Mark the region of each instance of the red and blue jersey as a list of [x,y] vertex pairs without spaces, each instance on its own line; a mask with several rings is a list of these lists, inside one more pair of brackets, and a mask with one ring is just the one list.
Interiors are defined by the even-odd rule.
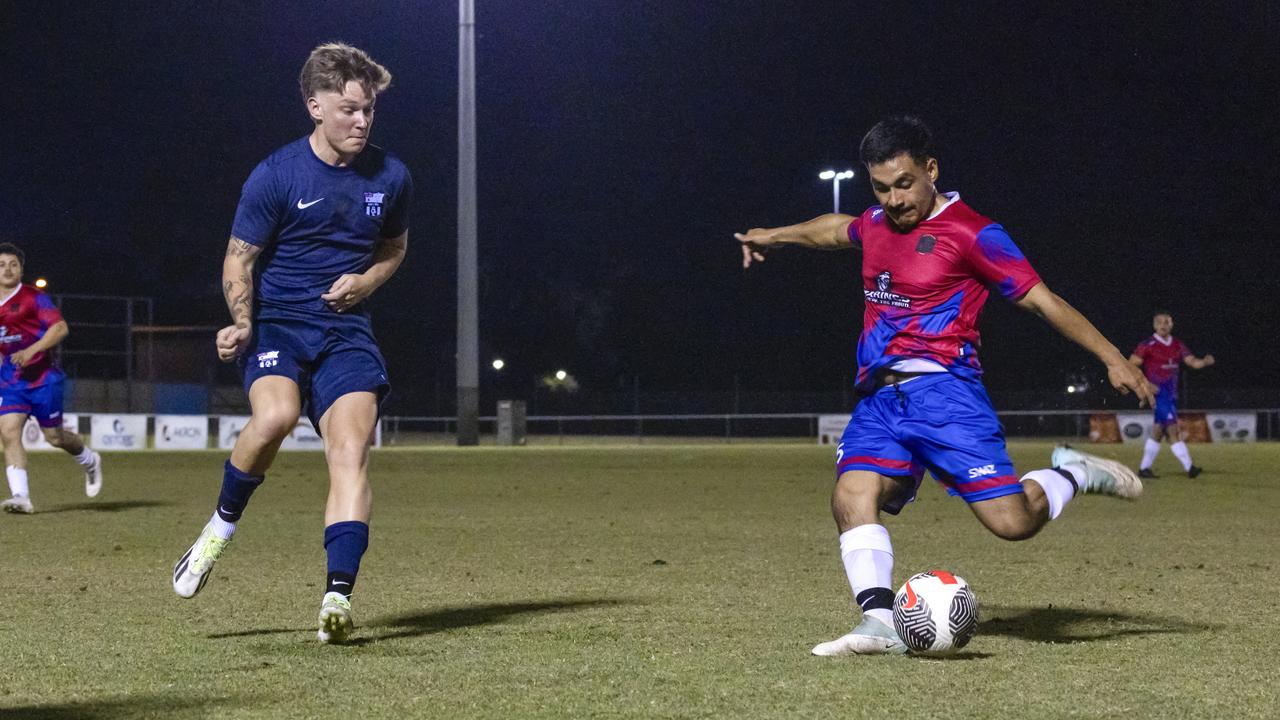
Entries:
[[1154,333],[1152,336],[1138,345],[1133,354],[1142,360],[1142,368],[1148,381],[1157,387],[1160,394],[1176,398],[1180,369],[1185,359],[1194,353],[1180,340],[1171,336],[1165,339]]
[[978,317],[991,289],[1016,302],[1041,279],[1002,226],[975,212],[954,193],[947,194],[951,201],[942,210],[904,234],[893,227],[880,206],[872,206],[850,224],[847,235],[854,246],[861,249],[865,305],[863,330],[857,347],[857,388],[865,392],[873,389],[876,370],[912,359],[931,361],[957,376],[972,379],[980,377]]
[[0,352],[3,356],[3,361],[0,365],[0,389],[24,389],[38,387],[64,377],[49,351],[38,353],[20,369],[15,367],[9,359],[11,354],[29,347],[42,338],[49,328],[63,320],[61,313],[50,297],[41,291],[29,285],[21,285],[7,297],[0,300]]

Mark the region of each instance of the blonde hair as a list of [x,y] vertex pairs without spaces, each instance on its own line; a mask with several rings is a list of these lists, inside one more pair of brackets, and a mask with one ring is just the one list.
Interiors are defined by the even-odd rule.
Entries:
[[380,93],[389,86],[392,76],[386,68],[376,62],[364,51],[344,43],[327,43],[316,47],[310,54],[300,73],[299,84],[304,101],[321,91],[343,92],[348,81],[359,82],[368,94]]

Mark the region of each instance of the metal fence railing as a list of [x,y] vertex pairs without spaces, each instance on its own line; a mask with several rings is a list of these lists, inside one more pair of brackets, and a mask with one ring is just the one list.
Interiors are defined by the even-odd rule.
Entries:
[[[814,442],[818,434],[819,417],[841,413],[745,413],[741,414],[533,415],[527,418],[528,437],[532,444],[559,444],[605,442],[663,443],[667,442],[718,443],[775,441],[788,442]],[[1009,438],[1086,438],[1090,431],[1090,415],[1112,411],[1077,410],[1027,410],[997,412]],[[456,428],[456,416],[388,416],[383,418],[383,446],[409,446],[454,443]],[[1280,440],[1280,408],[1230,411],[1257,414],[1257,437],[1261,440]],[[496,431],[497,416],[481,416],[480,433],[492,439]],[[1213,412],[1198,410],[1189,410],[1185,412]]]

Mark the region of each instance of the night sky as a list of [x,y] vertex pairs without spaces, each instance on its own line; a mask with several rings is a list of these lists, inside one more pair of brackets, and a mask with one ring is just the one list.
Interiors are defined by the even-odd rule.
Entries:
[[[1280,9],[1273,3],[1100,3],[1059,10],[1016,9],[1010,3],[698,2],[476,0],[482,362],[500,354],[516,379],[568,367],[587,388],[628,387],[637,374],[646,388],[725,389],[735,380],[752,389],[838,390],[850,374],[862,313],[856,254],[784,250],[744,275],[732,232],[800,221],[831,209],[831,189],[816,174],[827,167],[856,167],[860,175],[843,188],[843,210],[856,213],[874,201],[855,151],[862,134],[884,114],[913,111],[932,125],[939,144],[941,185],[1007,228],[1052,289],[1073,303],[1127,354],[1148,332],[1154,307],[1173,310],[1176,334],[1220,362],[1196,378],[1206,388],[1280,388],[1276,183],[1280,156]],[[402,0],[366,3],[0,3],[6,139],[0,171],[0,233],[27,249],[29,278],[48,276],[55,291],[155,296],[160,323],[222,325],[227,317],[219,289],[221,261],[242,182],[267,153],[311,130],[295,84],[300,65],[315,44],[338,39],[360,46],[394,73],[393,86],[380,97],[373,140],[405,160],[416,180],[408,260],[370,304],[403,413],[422,410],[426,388],[453,385],[455,323],[457,2]],[[993,298],[982,322],[987,383],[995,392],[1057,388],[1072,371],[1101,376],[1101,367],[1033,318]]]

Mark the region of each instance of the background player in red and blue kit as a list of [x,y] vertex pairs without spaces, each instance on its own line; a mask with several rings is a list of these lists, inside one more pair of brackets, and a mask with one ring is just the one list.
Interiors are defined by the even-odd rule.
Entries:
[[879,204],[857,217],[831,213],[801,224],[737,234],[745,268],[763,259],[767,249],[788,244],[820,249],[861,249],[865,306],[864,327],[857,349],[857,388],[862,396],[839,445],[832,504],[846,576],[864,617],[851,633],[812,648],[816,655],[876,654],[906,651],[892,626],[893,551],[887,529],[880,523],[880,510],[895,514],[914,498],[926,468],[952,494],[963,498],[982,524],[999,537],[1016,541],[1033,536],[1079,492],[1097,492],[1133,498],[1142,492],[1139,478],[1121,464],[1062,447],[1054,451],[1051,467],[1017,476],[1006,450],[1002,429],[980,381],[978,315],[991,290],[1044,319],[1059,333],[1090,351],[1106,365],[1111,384],[1123,393],[1134,392],[1149,403],[1151,394],[1143,375],[1074,308],[1048,289],[1003,228],[975,212],[955,194],[936,191],[939,168],[929,131],[918,118],[889,117],[870,130],[859,149]]
[[282,147],[257,166],[244,185],[223,266],[223,291],[234,323],[217,333],[218,354],[223,361],[241,360],[252,413],[224,467],[223,484],[214,513],[199,537],[174,567],[173,588],[178,595],[190,598],[202,589],[214,565],[233,534],[252,492],[261,484],[284,438],[293,431],[303,410],[323,437],[329,473],[329,493],[325,511],[324,544],[328,559],[325,592],[321,602],[319,640],[341,643],[353,629],[350,601],[361,559],[368,546],[371,492],[367,460],[381,401],[389,389],[385,365],[361,303],[394,274],[405,256],[412,182],[404,163],[368,142],[376,96],[390,84],[390,73],[361,50],[342,44],[327,44],[314,49],[300,72],[301,93],[314,125],[311,134]]
[[102,488],[101,457],[85,446],[79,435],[63,429],[63,373],[56,365],[52,351],[70,332],[58,308],[46,294],[32,286],[21,284],[26,255],[13,243],[0,243],[0,356],[0,436],[3,440],[7,478],[12,496],[0,505],[6,512],[31,513],[35,511],[30,495],[26,453],[22,437],[28,416],[34,416],[48,442],[72,455],[85,471],[85,494],[94,498]]
[[1190,478],[1196,478],[1203,469],[1194,465],[1180,428],[1176,406],[1180,368],[1184,364],[1194,369],[1202,369],[1215,363],[1213,355],[1197,358],[1182,341],[1172,336],[1173,318],[1169,312],[1157,311],[1153,318],[1154,335],[1139,344],[1130,357],[1130,362],[1142,368],[1155,393],[1154,420],[1151,436],[1146,439],[1138,476],[1145,478],[1156,478],[1151,468],[1159,452],[1161,440],[1167,437],[1172,451],[1181,463]]

